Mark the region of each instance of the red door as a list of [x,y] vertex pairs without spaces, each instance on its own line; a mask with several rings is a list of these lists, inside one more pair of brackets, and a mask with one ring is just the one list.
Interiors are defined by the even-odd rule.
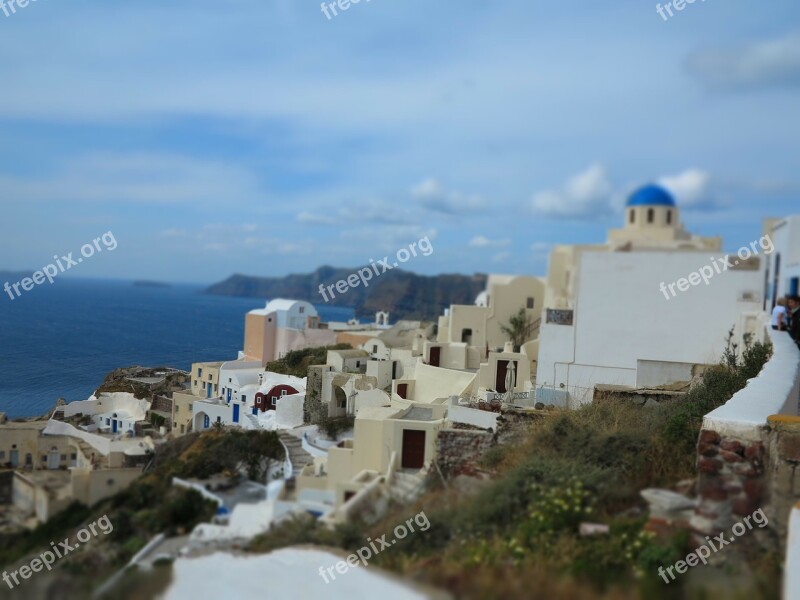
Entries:
[[409,468],[418,469],[422,468],[424,464],[425,448],[425,441],[426,435],[424,430],[403,430],[403,437],[402,460],[402,468]]
[[408,384],[406,383],[402,383],[397,385],[397,393],[401,398],[406,399],[407,399],[407,394]]
[[429,364],[432,366],[438,367],[440,364],[441,347],[431,347],[429,351]]

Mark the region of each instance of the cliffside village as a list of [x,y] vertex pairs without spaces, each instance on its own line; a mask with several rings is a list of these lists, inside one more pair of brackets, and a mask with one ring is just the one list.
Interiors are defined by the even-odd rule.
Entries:
[[[402,321],[390,324],[390,315],[378,312],[374,324],[322,322],[312,303],[275,298],[244,316],[244,345],[237,357],[198,357],[189,373],[168,369],[129,369],[111,391],[100,391],[87,400],[58,405],[49,418],[0,424],[0,462],[13,469],[6,480],[2,528],[28,527],[47,520],[75,500],[91,505],[122,490],[145,470],[157,446],[167,439],[226,426],[277,431],[287,451],[287,461],[270,472],[260,493],[220,494],[204,481],[177,481],[173,484],[194,487],[219,503],[218,518],[191,533],[195,545],[252,537],[293,514],[310,513],[329,524],[346,521],[354,514],[379,516],[391,500],[408,501],[418,496],[428,474],[461,468],[497,441],[498,428],[507,415],[534,415],[594,402],[613,394],[644,405],[681,392],[724,352],[726,333],[733,328],[735,343],[771,339],[784,369],[765,369],[770,392],[750,386],[707,420],[706,428],[748,443],[763,439],[761,432],[771,414],[797,414],[797,370],[800,354],[784,332],[771,329],[771,312],[780,297],[797,293],[800,276],[800,216],[769,220],[748,253],[726,255],[722,239],[697,236],[684,229],[678,206],[665,190],[647,185],[629,197],[622,228],[610,230],[605,244],[556,246],[551,249],[547,276],[492,275],[473,305],[452,305],[433,323]],[[311,365],[303,378],[271,372],[268,366],[294,350],[348,344],[352,349],[327,350],[326,363]],[[352,419],[352,426],[338,435],[326,436],[322,423]],[[691,524],[700,531],[713,531],[720,525],[697,511]],[[727,265],[699,283],[694,282],[714,260]],[[158,389],[151,399],[137,398],[136,389]]]

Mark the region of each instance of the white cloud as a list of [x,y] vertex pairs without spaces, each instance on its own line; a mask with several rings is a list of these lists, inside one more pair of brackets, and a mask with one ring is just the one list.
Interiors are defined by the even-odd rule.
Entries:
[[534,212],[542,216],[551,217],[563,217],[585,219],[613,212],[612,201],[613,187],[604,167],[596,164],[568,179],[560,190],[547,190],[536,193],[531,201]]
[[491,239],[483,235],[478,235],[469,240],[468,246],[474,248],[501,247],[511,246],[512,240],[508,238],[495,239]]
[[696,168],[692,168],[673,176],[664,176],[657,181],[674,196],[679,207],[686,209],[706,209],[715,208],[716,204],[711,192],[711,177],[709,173]]
[[420,205],[432,211],[451,215],[481,212],[487,208],[487,202],[478,195],[467,195],[457,191],[446,189],[437,179],[429,178],[412,187],[411,192],[412,197],[418,201]]
[[731,48],[713,50],[696,53],[689,58],[687,65],[689,72],[707,86],[719,88],[754,88],[800,84],[800,33],[796,33],[784,37]]

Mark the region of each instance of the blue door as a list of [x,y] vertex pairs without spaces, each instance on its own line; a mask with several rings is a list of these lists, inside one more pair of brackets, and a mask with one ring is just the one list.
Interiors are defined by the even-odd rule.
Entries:
[[793,295],[798,295],[798,289],[800,286],[800,279],[795,277],[796,278],[791,278],[790,283],[790,294]]
[[227,402],[230,403],[232,396],[232,389],[228,388],[227,393]]
[[212,384],[209,382],[207,385],[207,397],[210,398],[212,397]]
[[210,427],[210,419],[208,415],[204,415],[204,428],[207,429]]
[[252,414],[257,416],[258,412],[258,407],[254,405],[252,409]]
[[116,419],[113,419],[112,422],[112,431],[113,433],[117,433],[118,429],[118,423]]
[[233,408],[233,422],[238,424],[239,420],[240,406],[238,403],[234,403]]

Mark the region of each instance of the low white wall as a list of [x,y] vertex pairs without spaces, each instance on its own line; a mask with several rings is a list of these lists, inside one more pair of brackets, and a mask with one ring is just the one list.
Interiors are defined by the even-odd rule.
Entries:
[[218,497],[207,490],[201,485],[189,482],[173,476],[172,484],[181,487],[194,490],[201,494],[205,498],[218,504],[218,506],[223,506],[224,502]]
[[64,416],[67,418],[81,413],[85,415],[93,415],[103,413],[120,411],[121,412],[127,412],[135,418],[143,418],[150,406],[150,402],[143,399],[137,399],[132,393],[124,392],[115,392],[113,393],[103,393],[96,399],[90,399],[82,401],[75,401],[68,404],[64,407]]
[[723,435],[750,441],[757,441],[761,439],[761,429],[765,427],[769,416],[779,414],[798,415],[798,403],[800,399],[800,350],[786,332],[775,331],[768,327],[767,332],[773,344],[773,355],[757,378],[748,381],[747,386],[734,395],[726,404],[716,409],[704,417],[703,429],[713,430]]
[[296,394],[288,395],[278,399],[276,410],[277,427],[280,429],[290,429],[303,425],[303,410],[305,394]]
[[51,420],[43,431],[43,435],[56,435],[69,436],[81,439],[104,455],[109,455],[111,451],[111,440],[97,435],[80,430],[68,423]]
[[448,418],[451,422],[468,424],[486,429],[497,430],[497,419],[500,413],[494,413],[470,408],[457,405],[451,405],[448,409]]

